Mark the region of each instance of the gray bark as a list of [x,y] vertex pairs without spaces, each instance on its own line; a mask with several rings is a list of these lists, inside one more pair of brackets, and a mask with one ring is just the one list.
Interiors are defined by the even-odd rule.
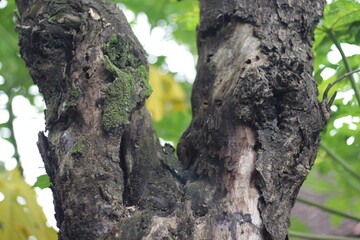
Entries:
[[151,94],[147,81],[147,66],[145,54],[122,14],[113,4],[87,0],[17,0],[21,15],[21,21],[17,28],[20,34],[21,54],[29,69],[30,74],[44,96],[46,104],[46,128],[49,136],[40,133],[38,145],[52,183],[60,239],[286,239],[289,222],[289,215],[299,189],[314,162],[319,140],[319,133],[326,122],[317,100],[316,84],[312,76],[312,62],[311,43],[314,28],[322,12],[324,1],[295,1],[201,0],[201,22],[198,28],[198,42],[199,52],[198,73],[192,93],[193,121],[182,137],[178,149],[179,161],[173,155],[174,148],[167,145],[161,148],[143,100]]
[[[217,188],[216,193],[205,192],[201,198],[213,203],[210,209],[219,204],[213,199],[227,199],[230,208],[234,206],[233,201],[227,196],[237,194],[236,199],[243,198],[258,206],[263,225],[255,224],[259,228],[264,227],[269,239],[284,239],[289,225],[289,215],[300,187],[311,168],[318,148],[319,134],[325,122],[317,97],[316,83],[312,76],[313,56],[311,50],[313,31],[322,13],[325,1],[241,1],[237,0],[215,1],[203,0],[201,4],[201,21],[198,33],[199,52],[198,75],[193,88],[192,104],[193,108],[193,123],[183,136],[178,154],[192,173],[195,183],[201,179],[210,188]],[[232,209],[230,215],[237,212],[250,214],[251,218],[258,217],[258,213],[249,211],[249,204],[240,204],[239,209]],[[248,186],[242,186],[245,175],[249,177]],[[214,215],[221,215],[225,208]],[[224,179],[233,179],[231,184]],[[241,152],[245,148],[248,154]],[[252,156],[244,161],[245,156]],[[238,183],[239,187],[232,187]]]

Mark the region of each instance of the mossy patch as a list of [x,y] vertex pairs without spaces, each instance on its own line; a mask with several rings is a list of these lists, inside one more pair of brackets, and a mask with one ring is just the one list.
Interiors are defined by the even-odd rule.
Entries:
[[49,92],[52,93],[52,91],[48,90],[44,96],[48,96],[48,98],[45,98],[46,103],[46,107],[48,107],[44,110],[45,116],[46,126],[55,121],[59,118],[58,115],[58,111],[57,113],[58,107],[59,98],[58,94],[54,93],[53,94],[53,95],[48,94]]
[[108,57],[104,58],[106,66],[116,77],[112,84],[106,88],[102,90],[105,95],[105,107],[103,115],[103,126],[106,131],[110,131],[112,129],[117,127],[121,124],[129,124],[128,113],[137,105],[133,98],[135,94],[134,81],[131,75],[123,71],[118,68],[110,61]]
[[108,56],[112,63],[121,69],[125,69],[127,67],[131,67],[136,68],[140,66],[141,64],[140,60],[134,55],[134,51],[131,44],[118,34],[109,38],[109,39],[105,44],[103,50],[104,50],[104,54]]
[[105,56],[104,61],[106,67],[112,74],[115,80],[107,87],[101,90],[105,94],[104,101],[105,104],[102,119],[104,130],[109,131],[118,127],[123,124],[129,124],[129,115],[134,108],[144,102],[146,98],[150,96],[152,90],[148,82],[147,75],[148,77],[146,66],[140,65],[140,61],[133,55],[130,43],[125,42],[119,35],[115,35],[108,40],[104,47]]
[[78,142],[74,144],[70,150],[70,154],[74,156],[75,155],[84,155],[85,151],[85,145],[83,143],[79,142]]
[[64,109],[66,110],[70,107],[75,106],[78,99],[82,97],[82,93],[81,89],[77,86],[76,85],[72,85],[66,97],[66,99],[64,103]]
[[138,69],[139,74],[140,72],[140,79],[142,80],[143,86],[144,91],[142,93],[142,97],[146,99],[147,98],[151,95],[152,91],[152,88],[149,82],[148,77],[148,73],[144,65],[141,65]]

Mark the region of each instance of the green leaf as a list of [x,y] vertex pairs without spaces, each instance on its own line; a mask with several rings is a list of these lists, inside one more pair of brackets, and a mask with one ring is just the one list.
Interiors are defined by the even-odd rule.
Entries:
[[336,29],[344,26],[349,27],[350,24],[360,19],[360,5],[357,1],[353,0],[336,0],[338,1],[334,1],[330,4],[326,5],[324,12],[324,16],[322,20],[322,23],[324,27],[331,29],[336,30]]
[[322,18],[320,26],[318,26],[317,31],[323,31],[323,34],[321,34],[317,32],[318,38],[321,42],[324,37],[323,35],[328,29],[335,33],[334,34],[339,42],[346,42],[352,44],[360,44],[360,42],[356,40],[359,39],[360,32],[360,28],[359,24],[360,20],[360,4],[355,0],[338,0],[331,3],[325,6],[324,17]]
[[176,146],[178,141],[179,140],[181,135],[188,126],[191,120],[191,115],[190,113],[186,113],[182,111],[178,111],[177,113],[165,115],[162,120],[158,122],[154,122],[154,124],[157,134],[163,139],[168,141],[172,141],[174,144],[174,146]]
[[[290,220],[291,224],[290,225],[289,231],[292,231],[306,233],[311,233],[311,231],[307,225],[306,227],[306,225],[303,221],[298,218],[294,216],[292,216]],[[294,239],[294,240],[299,238],[291,238]]]
[[48,175],[46,174],[40,176],[39,177],[38,175],[37,180],[33,186],[34,187],[38,187],[42,189],[44,189],[50,187],[51,185],[50,179]]
[[29,76],[28,71],[23,60],[21,58],[19,53],[18,40],[18,34],[14,31],[16,24],[14,20],[14,11],[16,10],[15,1],[8,1],[7,7],[0,9],[0,14],[1,18],[0,25],[0,60],[1,66],[0,71],[0,75],[4,77],[5,81],[3,85],[1,85],[1,90],[5,92],[8,96],[12,96],[21,95],[29,99],[32,104],[33,102],[34,95],[29,93],[29,88],[34,85]]
[[0,239],[23,240],[27,240],[32,236],[36,237],[36,239],[42,239],[53,240],[57,239],[57,234],[55,230],[46,226],[46,218],[41,208],[36,201],[36,194],[33,188],[26,184],[20,175],[19,171],[17,169],[9,172],[7,171],[0,172],[0,191],[4,197],[0,202]]

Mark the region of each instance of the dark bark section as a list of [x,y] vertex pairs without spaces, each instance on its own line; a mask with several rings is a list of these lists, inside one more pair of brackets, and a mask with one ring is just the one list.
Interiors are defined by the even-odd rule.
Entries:
[[162,149],[152,126],[151,119],[144,106],[144,101],[151,92],[147,82],[147,65],[145,53],[132,32],[123,14],[113,3],[85,0],[41,0],[25,1],[17,0],[22,20],[17,27],[20,37],[21,54],[29,69],[30,74],[44,96],[47,108],[45,113],[48,136],[40,132],[38,145],[48,174],[51,180],[60,239],[139,239],[149,233],[153,216],[167,216],[174,211],[176,199],[181,199],[176,180],[163,162],[174,161],[174,156]]
[[[199,50],[198,75],[193,88],[192,102],[193,110],[193,120],[189,128],[182,137],[178,153],[190,175],[190,182],[197,188],[199,184],[217,189],[215,195],[207,192],[197,198],[200,204],[210,197],[212,202],[229,194],[224,175],[234,157],[222,154],[228,148],[235,128],[242,125],[251,128],[257,136],[254,148],[256,155],[254,177],[260,196],[258,208],[266,231],[267,239],[285,239],[289,222],[289,215],[300,187],[311,168],[315,159],[319,140],[319,134],[325,123],[317,97],[316,83],[312,76],[313,56],[311,50],[314,29],[322,14],[325,1],[316,1],[304,0],[300,1],[282,0],[261,1],[257,0],[202,0],[201,5],[201,22],[198,28],[198,44]],[[199,214],[207,214],[207,208],[201,208],[201,204],[192,207],[199,210]],[[192,191],[189,183],[187,190]]]

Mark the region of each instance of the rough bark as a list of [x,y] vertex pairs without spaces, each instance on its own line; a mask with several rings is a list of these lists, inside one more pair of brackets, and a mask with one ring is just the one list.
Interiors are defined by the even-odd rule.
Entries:
[[201,0],[201,21],[198,31],[199,60],[197,77],[192,93],[193,121],[183,136],[178,148],[179,162],[173,155],[174,149],[168,145],[161,147],[152,126],[150,117],[143,104],[150,91],[147,81],[147,65],[144,51],[134,36],[123,15],[114,4],[88,0],[17,0],[21,16],[19,26],[21,53],[35,82],[44,96],[46,104],[46,128],[49,134],[40,133],[38,145],[52,183],[60,239],[286,239],[289,215],[298,191],[314,161],[321,129],[325,122],[318,103],[316,85],[312,75],[312,62],[311,43],[313,30],[321,14],[324,1],[295,1]]
[[317,87],[312,75],[313,56],[311,50],[313,31],[322,13],[325,1],[316,1],[304,0],[300,1],[282,0],[263,1],[251,0],[202,0],[201,5],[201,22],[198,31],[198,45],[199,49],[198,74],[194,85],[192,98],[193,118],[191,125],[182,138],[178,153],[191,175],[186,189],[197,188],[197,182],[202,182],[205,188],[215,189],[213,192],[204,191],[200,197],[210,211],[221,206],[217,213],[213,213],[217,219],[223,212],[230,216],[249,214],[246,220],[239,221],[233,216],[225,225],[222,220],[217,223],[218,227],[226,225],[227,229],[245,222],[242,227],[252,234],[247,238],[238,230],[234,239],[264,239],[259,236],[271,239],[285,239],[289,222],[289,215],[300,187],[311,168],[318,148],[319,136],[325,121],[317,100]]
[[58,239],[138,239],[145,233],[153,215],[161,215],[173,210],[176,199],[180,199],[172,174],[161,162],[174,157],[161,148],[151,123],[151,119],[143,105],[145,99],[151,92],[147,82],[147,64],[145,54],[126,21],[125,17],[113,4],[87,0],[79,1],[60,1],[39,0],[31,2],[23,12],[19,26],[21,53],[29,69],[30,74],[44,96],[47,108],[45,112],[47,136],[40,132],[38,145],[48,173],[51,179],[55,205],[57,223],[60,230]]

